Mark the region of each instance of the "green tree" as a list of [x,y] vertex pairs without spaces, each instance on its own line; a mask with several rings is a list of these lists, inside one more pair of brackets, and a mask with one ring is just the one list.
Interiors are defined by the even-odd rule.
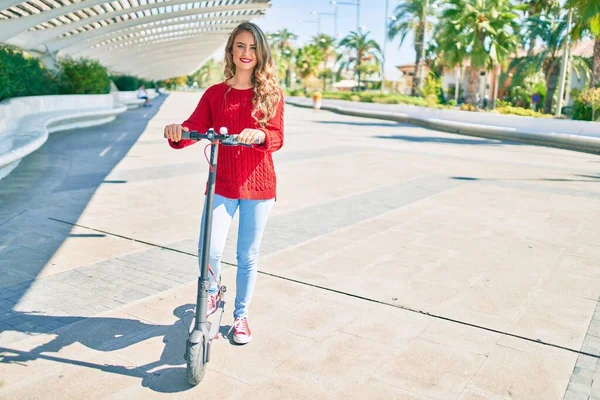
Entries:
[[352,52],[355,52],[356,56],[349,56],[340,64],[340,70],[353,68],[357,77],[358,86],[360,87],[362,75],[373,70],[369,64],[373,65],[377,67],[381,64],[381,48],[375,40],[368,38],[369,32],[364,33],[352,31],[339,42],[339,47],[348,49]]
[[285,27],[275,32],[266,34],[267,38],[271,47],[272,52],[276,67],[276,72],[279,79],[288,89],[291,85],[291,66],[293,65],[294,47],[293,42],[299,37]]
[[213,59],[209,59],[195,72],[189,77],[188,84],[193,84],[194,81],[197,82],[199,87],[207,87],[224,79],[223,73],[224,67],[224,62]]
[[0,83],[0,101],[8,98],[22,96],[47,95],[52,95],[57,93],[57,86],[55,82],[53,73],[47,70],[38,58],[32,57],[20,49],[5,45],[0,45]]
[[414,77],[411,90],[412,95],[416,95],[416,90],[419,85],[418,68],[421,61],[422,49],[424,42],[425,32],[431,28],[431,22],[426,25],[425,21],[431,21],[434,14],[434,8],[430,6],[435,4],[436,0],[429,1],[429,6],[426,10],[426,0],[407,0],[396,6],[392,19],[387,27],[387,34],[389,39],[392,40],[399,36],[399,48],[403,43],[408,33],[412,33],[414,37],[415,63]]
[[[441,14],[439,22],[440,26],[437,36],[437,41],[441,52],[458,63],[468,60],[470,64],[468,79],[466,102],[475,105],[479,104],[479,76],[482,69],[490,70],[498,64],[503,65],[516,50],[519,43],[518,37],[517,8],[508,0],[447,0],[447,6]],[[455,51],[456,47],[460,47],[461,51]]]
[[59,64],[61,68],[58,78],[60,94],[104,94],[110,92],[110,81],[107,69],[96,60],[84,58],[73,59],[71,58],[65,58],[60,60]]
[[[535,55],[515,59],[511,64],[511,68],[516,70],[513,80],[517,85],[527,76],[535,73],[541,70],[544,74],[546,84],[547,92],[544,102],[544,113],[551,113],[553,107],[554,95],[558,86],[562,58],[562,54],[569,32],[567,32],[567,24],[562,15],[560,6],[556,5],[547,14],[528,18],[524,25],[524,29],[539,38],[545,43]],[[581,57],[573,57],[572,64],[576,72],[586,74],[589,69],[587,61]]]
[[318,74],[320,64],[323,62],[323,53],[320,48],[313,44],[308,44],[299,49],[296,55],[296,70],[299,76],[304,79],[313,76],[317,76]]
[[567,7],[572,8],[574,13],[577,17],[574,29],[574,39],[578,39],[586,32],[590,33],[594,38],[594,48],[592,60],[592,70],[590,84],[591,87],[600,87],[600,1],[596,0],[567,0]]
[[[529,0],[525,2],[526,4],[526,9],[525,9],[527,18],[532,18],[539,17],[544,14],[550,11],[552,8],[557,6],[558,4],[557,0]],[[537,45],[537,40],[538,38],[532,30],[526,30],[523,36],[527,43],[528,49],[527,56],[534,56],[534,50]]]
[[332,70],[329,66],[331,60],[335,59],[336,54],[335,47],[335,40],[332,36],[324,34],[320,34],[312,38],[312,43],[320,49],[322,53],[323,57],[323,61],[319,75],[323,80],[323,90],[326,90],[326,86],[327,78],[331,78],[335,75]]

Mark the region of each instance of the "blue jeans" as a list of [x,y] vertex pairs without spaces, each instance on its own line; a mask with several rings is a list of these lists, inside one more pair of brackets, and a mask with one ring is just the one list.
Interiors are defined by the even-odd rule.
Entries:
[[[220,278],[221,261],[229,229],[233,218],[238,208],[240,209],[237,248],[236,296],[235,301],[234,317],[237,318],[248,315],[248,308],[252,298],[256,281],[260,247],[263,234],[269,214],[274,204],[275,199],[263,200],[249,200],[231,199],[215,194],[213,205],[213,214],[211,238],[209,257],[209,264],[215,276]],[[203,213],[198,249],[200,263],[204,230],[204,211]],[[210,286],[209,293],[218,293],[217,280],[209,273]]]

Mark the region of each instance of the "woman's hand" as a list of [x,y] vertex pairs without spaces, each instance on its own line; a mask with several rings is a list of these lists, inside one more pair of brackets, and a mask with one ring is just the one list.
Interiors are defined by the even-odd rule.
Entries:
[[177,124],[171,124],[164,127],[164,136],[168,139],[175,143],[179,142],[181,139],[181,135],[183,131],[187,132],[190,130],[186,127],[181,126],[183,125]]
[[239,134],[238,141],[239,142],[247,144],[252,144],[256,143],[260,144],[264,143],[265,139],[265,134],[263,131],[256,129],[245,129]]

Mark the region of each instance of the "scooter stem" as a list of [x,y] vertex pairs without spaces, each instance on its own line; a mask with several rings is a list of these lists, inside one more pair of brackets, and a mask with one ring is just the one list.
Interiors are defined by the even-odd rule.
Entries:
[[209,287],[209,276],[208,274],[210,243],[212,227],[212,212],[215,189],[215,185],[218,153],[218,142],[211,142],[210,167],[208,179],[207,192],[204,208],[204,222],[203,220],[204,231],[202,247],[200,275],[198,283],[198,292],[196,309],[195,330],[201,330],[201,326],[207,322],[206,312]]

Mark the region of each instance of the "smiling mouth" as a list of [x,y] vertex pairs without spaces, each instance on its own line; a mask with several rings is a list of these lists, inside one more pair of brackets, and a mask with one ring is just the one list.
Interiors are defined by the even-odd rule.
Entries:
[[252,62],[252,59],[245,58],[241,58],[240,61],[244,63],[248,63]]

